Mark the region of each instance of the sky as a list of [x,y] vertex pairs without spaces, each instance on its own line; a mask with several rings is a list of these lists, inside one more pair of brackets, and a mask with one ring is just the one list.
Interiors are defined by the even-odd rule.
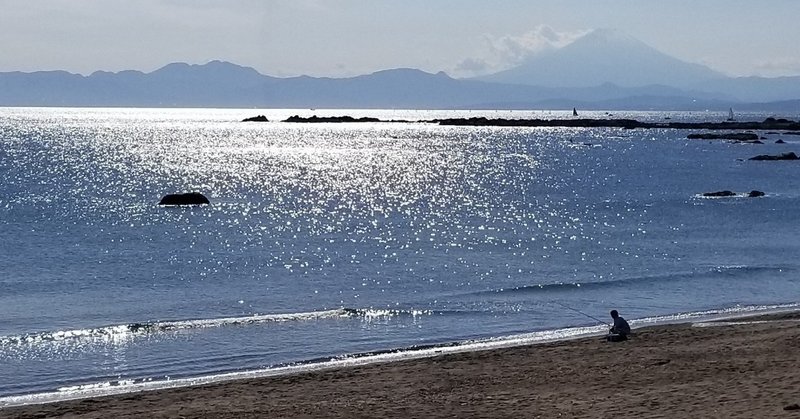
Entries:
[[619,30],[679,59],[702,64],[732,76],[768,76],[800,75],[800,26],[795,22],[800,14],[800,0],[499,0],[63,0],[0,0],[0,71],[64,70],[87,75],[97,70],[116,71],[131,69],[149,72],[175,61],[201,65],[212,60],[224,60],[254,68],[264,74],[282,77],[302,75],[344,77],[403,67],[416,68],[431,72],[444,71],[457,78],[486,74],[513,67],[532,54],[563,45],[597,28]]

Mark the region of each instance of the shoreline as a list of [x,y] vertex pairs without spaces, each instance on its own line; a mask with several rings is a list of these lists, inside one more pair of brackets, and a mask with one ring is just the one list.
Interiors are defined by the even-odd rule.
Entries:
[[[762,121],[692,122],[644,122],[632,119],[608,119],[586,118],[560,119],[516,119],[479,117],[463,118],[451,118],[413,121],[405,120],[384,120],[372,117],[355,118],[347,115],[339,116],[319,116],[303,117],[295,115],[280,122],[289,123],[343,123],[348,124],[371,123],[429,123],[444,126],[503,127],[555,127],[588,128],[659,129],[730,130],[769,130],[800,131],[800,122],[786,119],[769,117]],[[269,122],[265,116],[259,115],[255,117],[246,118],[240,122]]]
[[[163,380],[139,379],[123,379],[70,385],[57,389],[11,395],[0,397],[0,409],[28,405],[44,404],[179,388],[222,383],[245,379],[256,379],[385,363],[434,357],[445,354],[481,351],[575,340],[592,337],[600,337],[606,333],[609,324],[594,324],[557,327],[507,335],[479,337],[457,341],[443,341],[436,343],[393,347],[363,352],[346,353],[281,363],[264,368],[237,370],[207,375],[194,375]],[[759,305],[662,315],[629,320],[634,330],[645,328],[681,324],[706,323],[786,314],[796,311],[800,314],[800,303],[784,303],[771,305]],[[138,324],[134,324],[135,331],[143,327]],[[246,318],[234,318],[239,321]]]
[[560,413],[567,416],[606,417],[615,414],[637,416],[658,415],[723,416],[758,417],[785,416],[784,407],[800,402],[800,352],[795,348],[800,336],[800,310],[719,319],[698,323],[666,324],[635,329],[633,339],[620,343],[605,343],[595,336],[535,344],[442,354],[428,357],[323,369],[270,377],[246,378],[207,384],[50,403],[0,408],[0,416],[21,417],[68,415],[103,417],[122,415],[180,416],[390,417],[417,415],[429,417],[477,416],[506,417],[513,415],[551,417]]

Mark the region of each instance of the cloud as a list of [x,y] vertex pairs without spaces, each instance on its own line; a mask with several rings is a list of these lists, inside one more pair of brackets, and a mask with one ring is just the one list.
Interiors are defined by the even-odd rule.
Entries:
[[462,61],[456,65],[452,72],[455,74],[483,74],[490,70],[491,66],[486,60],[478,58],[467,58]]
[[526,59],[541,53],[562,47],[567,45],[589,32],[590,30],[560,32],[546,25],[540,25],[523,34],[498,36],[488,34],[484,36],[484,42],[483,51],[480,56],[464,59],[451,70],[454,75],[465,76],[487,74],[499,71],[518,65]]
[[786,57],[757,63],[754,69],[756,74],[765,77],[795,76],[800,75],[800,57]]
[[488,36],[487,40],[496,54],[504,56],[509,60],[513,62],[518,62],[533,55],[567,45],[589,31],[571,32],[558,32],[549,26],[541,25],[522,35],[515,35],[496,37]]

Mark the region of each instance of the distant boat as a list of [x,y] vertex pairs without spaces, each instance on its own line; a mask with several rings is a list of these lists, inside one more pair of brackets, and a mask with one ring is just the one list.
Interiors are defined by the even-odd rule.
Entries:
[[731,122],[736,120],[732,108],[729,108],[729,112],[728,116],[727,121]]
[[576,108],[573,108],[573,116],[578,116],[578,114]]

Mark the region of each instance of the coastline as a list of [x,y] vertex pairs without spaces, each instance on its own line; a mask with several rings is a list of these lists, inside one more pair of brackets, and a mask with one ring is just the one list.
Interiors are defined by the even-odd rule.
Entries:
[[[586,128],[658,129],[709,130],[769,130],[800,131],[800,122],[786,119],[769,117],[762,121],[688,122],[645,122],[632,119],[614,118],[530,119],[518,119],[475,117],[464,118],[464,117],[414,121],[393,119],[385,120],[373,117],[364,117],[356,118],[348,115],[319,117],[315,115],[308,117],[294,115],[282,121],[288,123],[428,123],[446,126],[497,127],[553,127]],[[270,122],[263,114],[253,117],[245,118],[240,122]]]
[[423,358],[314,371],[270,377],[243,379],[202,385],[0,409],[1,417],[34,417],[68,415],[87,417],[142,416],[157,417],[474,417],[554,417],[560,415],[570,417],[674,417],[678,416],[785,417],[800,411],[788,412],[783,408],[800,402],[800,351],[796,350],[800,337],[800,310],[707,322],[650,326],[635,330],[635,337],[624,343],[608,343],[594,337],[478,351],[453,353]]

